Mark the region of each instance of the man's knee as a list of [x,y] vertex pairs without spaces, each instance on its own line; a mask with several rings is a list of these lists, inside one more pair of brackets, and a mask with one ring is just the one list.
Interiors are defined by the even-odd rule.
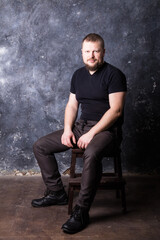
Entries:
[[84,153],[84,157],[86,158],[97,159],[101,158],[103,154],[103,150],[105,150],[101,147],[103,146],[98,146],[98,144],[92,144],[94,143],[90,144],[89,144],[85,150]]
[[40,151],[44,151],[44,142],[43,138],[41,138],[37,140],[33,145],[33,151],[35,154]]
[[83,157],[84,161],[84,165],[87,167],[91,167],[92,165],[92,167],[96,164],[98,157],[96,153],[93,148],[86,148],[86,151],[85,149]]
[[85,149],[83,157],[84,161],[84,164],[89,167],[90,166],[97,166],[98,163],[101,162],[103,156],[103,152],[101,151],[102,150],[97,148],[93,145],[88,146],[86,149]]

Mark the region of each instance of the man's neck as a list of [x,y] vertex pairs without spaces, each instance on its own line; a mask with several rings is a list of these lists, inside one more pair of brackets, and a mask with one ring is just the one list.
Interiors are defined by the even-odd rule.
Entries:
[[103,63],[101,65],[100,64],[96,70],[88,70],[91,75],[92,75],[104,65],[104,60]]
[[99,69],[94,70],[96,71],[90,71],[89,69],[89,73],[92,75]]

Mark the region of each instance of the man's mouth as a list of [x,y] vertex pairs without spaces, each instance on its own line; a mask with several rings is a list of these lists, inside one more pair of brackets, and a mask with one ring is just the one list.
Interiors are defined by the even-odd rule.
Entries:
[[94,59],[89,59],[88,62],[93,63],[97,61]]

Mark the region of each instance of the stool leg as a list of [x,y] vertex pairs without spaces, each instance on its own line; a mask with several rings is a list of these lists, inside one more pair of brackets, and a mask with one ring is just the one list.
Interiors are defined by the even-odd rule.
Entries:
[[126,200],[125,191],[125,187],[123,184],[121,191],[122,205],[122,209],[123,213],[126,213],[127,212],[126,205]]
[[70,173],[70,177],[73,178],[75,177],[75,172],[76,158],[76,154],[74,153],[72,153],[71,162]]
[[120,193],[119,189],[116,189],[116,198],[119,199],[120,197]]
[[74,191],[73,187],[69,185],[68,196],[68,214],[71,214],[72,210],[73,203]]

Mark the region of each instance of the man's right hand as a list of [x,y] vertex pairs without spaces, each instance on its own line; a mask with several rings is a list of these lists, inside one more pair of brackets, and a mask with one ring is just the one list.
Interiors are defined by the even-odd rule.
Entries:
[[76,140],[74,135],[72,131],[71,130],[69,131],[64,131],[64,132],[61,138],[61,142],[62,144],[67,146],[73,148],[73,146],[72,141],[75,145],[76,144]]

